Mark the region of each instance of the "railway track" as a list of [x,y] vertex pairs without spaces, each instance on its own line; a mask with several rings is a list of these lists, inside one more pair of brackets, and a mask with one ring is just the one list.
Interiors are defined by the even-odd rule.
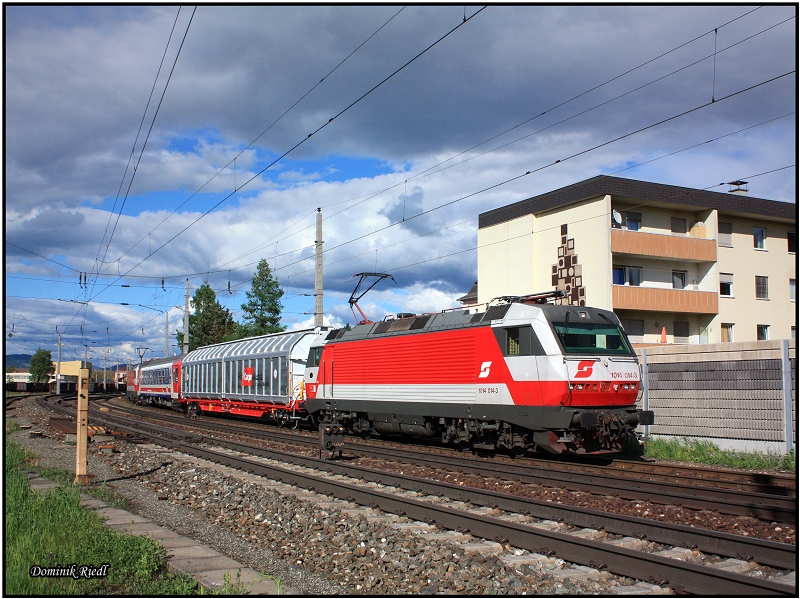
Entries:
[[[200,437],[195,433],[139,422],[132,424],[107,413],[92,413],[91,418],[112,426],[129,430],[184,453],[302,487],[340,499],[374,507],[453,530],[462,531],[540,554],[556,555],[564,560],[671,587],[680,592],[696,594],[795,595],[795,588],[777,582],[674,559],[661,553],[649,553],[566,533],[513,518],[492,515],[452,506],[481,505],[493,512],[500,510],[553,523],[560,519],[579,528],[590,523],[616,535],[647,537],[651,541],[668,545],[693,543],[699,550],[748,558],[781,569],[792,568],[796,560],[796,548],[788,545],[645,520],[599,513],[541,502],[365,468],[217,439]],[[454,504],[441,504],[442,496]],[[212,443],[218,447],[205,447],[202,442]]]
[[[726,478],[722,487],[710,486],[714,481],[701,485],[694,476],[688,478],[660,473],[653,474],[621,469],[616,471],[595,466],[579,469],[572,463],[568,469],[553,469],[550,462],[522,460],[491,460],[464,456],[451,452],[431,452],[399,446],[387,447],[381,444],[346,441],[345,450],[359,456],[410,464],[422,467],[444,469],[485,477],[497,478],[616,497],[700,510],[711,510],[727,514],[748,516],[770,521],[797,523],[797,502],[790,487],[777,484],[747,480],[734,481],[731,472],[725,472]],[[318,442],[316,436],[268,429],[257,429],[210,419],[197,419],[188,424],[185,418],[167,413],[158,420],[208,431],[257,438],[264,441],[274,441],[316,449]],[[116,411],[141,416],[143,411],[125,407],[113,406]],[[730,488],[733,484],[758,491]],[[778,490],[778,494],[763,491]]]

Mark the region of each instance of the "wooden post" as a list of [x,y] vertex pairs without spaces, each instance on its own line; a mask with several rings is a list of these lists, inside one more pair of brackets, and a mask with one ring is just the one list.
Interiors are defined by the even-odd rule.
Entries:
[[76,473],[74,484],[85,485],[89,483],[87,472],[88,434],[88,403],[89,381],[90,372],[88,368],[81,368],[78,381],[77,392],[76,445]]

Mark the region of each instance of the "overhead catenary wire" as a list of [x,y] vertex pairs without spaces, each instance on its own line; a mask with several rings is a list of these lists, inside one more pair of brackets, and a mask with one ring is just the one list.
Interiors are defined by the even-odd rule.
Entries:
[[[103,256],[100,260],[100,252],[106,239],[111,222],[116,210],[116,206],[122,191],[124,183],[134,157],[136,148],[154,92],[175,30],[180,14],[182,7],[179,7],[169,35],[168,40],[157,71],[135,138],[132,149],[125,168],[109,217],[95,260],[98,264],[97,269],[99,274],[100,267],[99,263],[105,260],[111,242],[110,238]],[[120,216],[122,211],[121,207]]]
[[[757,9],[753,9],[729,21],[718,26],[713,30],[711,30],[705,33],[679,45],[674,48],[663,53],[630,69],[598,85],[569,99],[547,110],[540,114],[546,114],[546,113],[551,111],[560,106],[562,106],[586,94],[615,80],[646,65],[651,63],[656,60],[673,52],[676,50],[685,46],[713,32],[720,28],[724,27],[754,12],[760,8],[760,7],[755,8]],[[518,125],[501,133],[496,136],[493,137],[486,141],[490,141],[490,140],[519,126],[520,126],[525,123],[536,118],[537,118],[542,115],[537,115],[537,117],[533,117],[527,121],[524,121]],[[434,168],[439,165],[434,165],[434,166],[411,177],[409,178],[416,178],[423,175],[432,168]],[[439,163],[439,164],[443,164],[443,163],[448,161],[457,156],[469,151],[470,150],[468,149],[446,160]],[[190,276],[202,274],[209,274],[215,272],[212,268],[211,270],[207,271],[204,273],[194,273]],[[131,275],[129,271],[126,275],[127,276],[134,277],[147,278],[146,276],[136,275]],[[223,265],[221,266],[227,265],[237,259],[232,260],[227,262]],[[336,213],[333,215],[331,215],[327,218],[331,218],[335,216],[340,213]],[[400,13],[398,11],[392,18],[398,14]],[[746,39],[749,39],[755,36],[750,36],[750,37]],[[733,45],[728,47],[730,48],[731,47],[736,44],[731,44]],[[478,145],[482,145],[485,141]],[[374,197],[374,195],[370,195],[370,197]],[[389,20],[384,25],[388,24]],[[474,147],[469,149],[471,149],[478,146],[472,146]],[[251,250],[251,252],[257,250],[253,249],[255,250]],[[777,26],[778,25],[774,25],[773,27]],[[758,33],[764,33],[762,32],[764,31],[760,32]],[[738,42],[737,43],[742,43],[740,42],[742,41]],[[266,242],[264,243],[268,243],[270,242]],[[781,21],[784,22],[786,21]],[[375,35],[374,33],[373,36]],[[759,34],[754,34],[757,35]],[[741,40],[744,41],[746,40]],[[18,247],[20,246],[15,246]],[[24,248],[19,248],[22,249]]]
[[[662,158],[674,155],[681,152],[686,151],[717,140],[745,131],[767,124],[776,120],[790,116],[796,113],[792,112],[774,118],[763,121],[754,125],[749,126],[724,135],[719,136],[691,146],[666,154],[654,159],[650,160],[622,169],[610,174],[615,174],[622,171],[631,169],[653,161],[658,160]],[[225,272],[221,270],[208,270],[210,271],[199,272],[186,274],[174,275],[167,276],[166,278],[178,278],[193,277],[206,275],[213,274],[220,272]],[[303,249],[313,248],[313,244],[302,248],[298,248],[284,252],[280,254],[277,254],[277,256],[285,256],[294,254],[299,251]],[[141,278],[158,279],[159,277],[164,278],[163,276],[159,275],[128,275],[129,277],[134,278]],[[253,262],[228,270],[239,270],[243,268],[257,264],[257,262]],[[370,233],[366,234],[367,235],[373,234],[379,232],[383,230],[388,227],[384,227],[383,229],[379,229]],[[329,248],[324,251],[328,252],[341,246],[334,246],[336,247]],[[277,270],[293,265],[292,264],[298,263],[297,262],[285,265],[285,267],[281,267]],[[25,250],[19,246],[14,245],[16,244],[10,244],[21,249]],[[398,222],[393,224],[402,224],[402,221]],[[428,212],[438,209],[436,208],[429,210]],[[238,284],[234,286],[237,286],[243,284],[242,282]],[[352,240],[345,243],[349,243],[356,240]],[[419,238],[419,236],[412,238],[413,239]],[[303,260],[309,259],[308,257]],[[469,222],[468,220],[463,222]],[[112,274],[107,276],[113,276]],[[377,248],[380,249],[385,249],[383,248]],[[594,147],[599,147],[598,145]],[[473,218],[469,220],[474,220]],[[455,226],[454,224],[450,226]],[[447,226],[443,228],[448,228]],[[442,230],[441,228],[437,230]],[[619,139],[621,138],[616,138]],[[611,142],[606,142],[609,143]],[[561,161],[556,161],[559,162]],[[551,163],[554,164],[556,163]],[[389,225],[392,226],[394,225]],[[400,243],[402,242],[397,242]],[[358,254],[361,255],[363,254]],[[71,269],[74,270],[76,269]]]
[[[525,172],[525,173],[509,178],[469,194],[460,197],[409,217],[404,221],[398,221],[323,250],[323,252],[328,252],[394,227],[414,219],[455,204],[522,178],[531,175],[614,143],[697,111],[712,105],[710,101],[669,117],[591,147]],[[716,104],[793,74],[797,71],[793,69],[787,72],[722,97],[716,100]],[[307,257],[286,265],[282,268],[311,259]]]
[[[327,204],[323,208],[354,201],[355,203],[328,216],[328,220],[337,216],[354,207],[372,199],[390,190],[406,184],[408,180],[413,180],[431,175],[467,162],[503,148],[558,125],[633,93],[708,59],[711,55],[695,61],[679,69],[645,84],[548,126],[544,128],[457,163],[438,170],[434,169],[464,154],[541,117],[590,93],[686,46],[754,12],[761,7],[757,7],[705,33],[675,47],[587,90],[511,127],[416,174],[406,177],[395,184],[374,192],[359,197]],[[721,53],[764,33],[796,17],[793,16],[776,24],[766,28],[719,51]],[[249,251],[243,257],[263,247],[267,242]],[[313,224],[295,233],[296,234],[313,226]],[[239,258],[226,262],[227,265]],[[718,54],[715,49],[714,57]]]
[[[129,275],[132,276],[136,276],[134,275]],[[703,142],[706,143],[708,142]],[[283,255],[285,254],[280,254]]]
[[[382,80],[321,125],[250,178],[245,181],[239,189],[243,188],[303,144],[314,135],[321,131],[388,81],[457,30],[467,22],[484,10],[485,5],[465,21],[460,23],[428,46],[415,56]],[[127,271],[129,273],[173,241],[239,191],[238,190],[224,196],[221,200],[194,220],[150,254]]]
[[[398,11],[341,61],[298,99],[275,120],[268,126],[230,161],[220,169],[207,181],[180,204],[148,233],[148,235],[152,233],[157,229],[217,177],[226,169],[233,164],[235,167],[235,161],[246,151],[251,147],[319,86],[325,81],[349,59],[374,37],[406,8],[403,7]],[[147,236],[140,239],[137,243],[123,253],[115,262],[118,261],[141,243]],[[238,191],[241,187],[234,184],[234,192]]]
[[[170,82],[173,75],[192,22],[197,9],[196,5],[193,10],[185,31],[185,32],[168,77],[153,118],[150,124],[147,135],[141,148],[138,160],[134,166],[132,175],[127,188],[120,211],[108,241],[106,252],[107,253],[129,194],[148,142],[167,91]],[[104,261],[106,256],[104,255]]]
[[[469,252],[477,250],[479,246],[473,246],[443,255],[387,269],[387,272],[394,272],[422,264],[428,263]],[[486,247],[500,243],[505,243],[511,240],[528,236],[544,232],[556,228],[552,227],[549,229],[545,229],[523,233],[511,238],[485,244],[480,247]],[[752,179],[779,171],[791,168],[795,168],[796,165],[792,164],[762,172],[743,176],[736,178]],[[15,319],[25,322],[33,322],[52,326],[52,322],[38,321],[20,316],[15,316]],[[610,217],[610,213],[605,213],[577,220],[574,223],[582,222],[598,218],[606,218]],[[331,284],[325,286],[330,289],[343,286],[349,283],[350,279]],[[135,326],[131,331],[138,331],[139,327],[148,324],[161,316],[154,316],[149,320]],[[626,208],[633,209],[644,207],[653,204],[650,202],[644,202]],[[708,190],[725,185],[728,183],[722,182],[717,184],[705,187],[704,190]],[[114,320],[89,323],[84,326],[94,326],[108,323]],[[82,327],[85,325],[58,325],[64,328],[71,327]],[[130,332],[114,342],[124,340],[126,336],[132,334]],[[676,194],[672,199],[676,199],[686,194]],[[45,298],[29,298],[32,299],[42,299],[46,301],[52,301]],[[657,271],[659,270],[648,267],[649,271]],[[295,297],[300,296],[306,294],[296,294]],[[684,193],[691,193],[692,189]],[[672,272],[664,270],[659,272]]]

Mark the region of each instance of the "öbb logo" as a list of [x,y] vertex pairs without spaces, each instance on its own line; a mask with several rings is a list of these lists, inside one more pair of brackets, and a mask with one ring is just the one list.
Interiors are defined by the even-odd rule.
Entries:
[[578,363],[577,370],[573,378],[586,378],[592,375],[594,362],[593,360],[583,360]]
[[246,367],[244,370],[241,383],[243,387],[248,387],[252,386],[253,381],[254,377],[254,367]]
[[491,361],[486,361],[488,362],[483,362],[481,365],[480,374],[479,372],[478,378],[486,378],[489,376],[492,363]]

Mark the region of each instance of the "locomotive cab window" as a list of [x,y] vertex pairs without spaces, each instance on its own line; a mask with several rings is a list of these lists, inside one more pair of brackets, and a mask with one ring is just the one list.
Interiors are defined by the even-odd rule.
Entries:
[[323,348],[322,346],[318,347],[314,347],[310,348],[307,362],[306,367],[309,368],[313,368],[318,367],[321,361],[321,356]]
[[494,332],[504,356],[521,356],[544,355],[544,351],[531,326],[522,326],[524,327],[495,328]]
[[628,341],[620,329],[609,324],[566,322],[555,322],[553,324],[559,340],[564,348],[566,354],[597,353],[607,355],[634,355]]

